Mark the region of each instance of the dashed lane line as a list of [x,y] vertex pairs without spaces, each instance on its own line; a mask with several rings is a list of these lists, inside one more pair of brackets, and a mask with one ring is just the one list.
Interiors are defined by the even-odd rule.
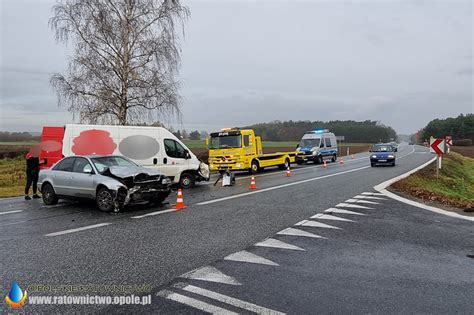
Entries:
[[213,282],[221,283],[225,284],[234,285],[242,285],[236,279],[225,274],[220,271],[216,268],[211,266],[206,266],[194,270],[187,273],[181,276],[183,278]]
[[370,200],[356,199],[349,199],[344,202],[349,203],[358,203],[367,204],[376,205],[380,204],[379,202],[369,201]]
[[295,224],[295,226],[300,226],[315,227],[324,228],[337,229],[341,229],[341,228],[333,226],[326,224],[320,222],[307,220],[303,220]]
[[11,210],[13,211],[1,212],[0,211],[0,215],[11,214],[16,213],[23,212],[23,210]]
[[242,197],[274,190],[292,186],[297,185],[303,184],[314,181],[322,179],[341,175],[366,169],[372,166],[365,166],[358,168],[354,169],[326,175],[321,176],[304,180],[302,180],[285,184],[270,187],[258,190],[225,197],[197,203],[197,205],[206,205],[219,202],[228,200]]
[[386,198],[382,198],[374,196],[364,195],[358,195],[353,197],[355,199],[361,199],[378,200],[387,200]]
[[54,236],[58,236],[73,233],[100,227],[106,226],[111,224],[113,223],[101,223],[99,224],[91,225],[78,228],[70,229],[52,233],[46,234],[44,235],[47,236],[51,237]]
[[373,209],[373,208],[365,206],[358,205],[354,204],[346,203],[340,203],[335,206],[337,207],[349,208],[366,209]]
[[225,309],[193,298],[167,290],[163,290],[159,292],[158,291],[157,295],[164,298],[183,304],[187,305],[191,307],[208,313],[215,314],[239,314]]
[[277,233],[279,235],[299,236],[304,237],[319,238],[323,239],[327,239],[327,238],[322,236],[311,233],[303,230],[292,228],[287,228]]
[[186,285],[183,287],[184,284],[176,284],[175,287],[178,287],[183,290],[189,292],[203,296],[223,303],[231,305],[235,307],[259,314],[279,315],[284,313],[267,308],[251,303],[244,301],[228,296],[212,291],[191,285]]
[[329,208],[323,212],[331,214],[332,213],[346,214],[351,215],[356,215],[365,216],[365,214],[352,211],[335,208]]
[[144,218],[145,217],[159,215],[172,212],[178,211],[180,209],[165,209],[167,210],[162,210],[145,214],[143,215],[136,216],[132,216],[131,218],[136,219]]
[[299,247],[294,245],[288,244],[279,240],[271,238],[269,238],[261,242],[254,244],[254,246],[265,247],[276,248],[281,249],[296,250],[305,251],[305,249]]
[[338,221],[355,222],[355,221],[348,219],[342,218],[335,216],[327,214],[322,213],[318,213],[318,214],[312,216],[311,219],[331,220]]
[[244,250],[229,255],[223,258],[223,260],[224,260],[249,263],[266,265],[273,266],[279,266],[278,264],[272,261],[252,253]]

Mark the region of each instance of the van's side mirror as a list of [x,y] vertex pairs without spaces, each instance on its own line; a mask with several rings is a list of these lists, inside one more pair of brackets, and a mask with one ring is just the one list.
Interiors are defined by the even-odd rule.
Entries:
[[320,146],[320,148],[323,148],[324,147],[324,143],[321,143]]
[[83,173],[86,174],[93,174],[93,171],[91,166],[90,165],[86,165],[83,170]]
[[191,159],[191,156],[188,150],[186,150],[185,153],[185,159]]
[[157,158],[153,158],[153,164],[156,165],[158,161]]

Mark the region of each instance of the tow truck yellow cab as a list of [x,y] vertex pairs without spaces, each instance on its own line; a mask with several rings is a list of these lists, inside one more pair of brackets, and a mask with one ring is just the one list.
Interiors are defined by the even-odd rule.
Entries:
[[210,138],[206,141],[209,149],[209,163],[211,171],[223,171],[227,170],[240,171],[244,171],[248,170],[252,173],[256,173],[263,168],[277,166],[285,170],[290,164],[295,162],[295,152],[280,152],[267,154],[263,154],[261,137],[255,135],[254,131],[250,129],[225,129],[218,132],[214,132],[210,134]]

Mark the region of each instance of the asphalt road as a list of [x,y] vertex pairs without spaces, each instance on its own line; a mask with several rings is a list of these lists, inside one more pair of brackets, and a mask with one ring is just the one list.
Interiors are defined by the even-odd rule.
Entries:
[[[397,167],[370,168],[367,152],[341,164],[294,166],[292,177],[285,177],[283,171],[269,170],[256,177],[258,190],[249,191],[249,176],[240,174],[234,187],[215,187],[209,183],[185,192],[184,198],[188,208],[181,211],[167,212],[169,205],[130,209],[118,214],[106,214],[95,210],[94,204],[63,201],[54,207],[45,207],[40,200],[27,201],[16,199],[0,200],[0,261],[1,273],[0,292],[7,294],[12,281],[16,281],[35,296],[34,285],[145,285],[151,288],[152,304],[147,306],[49,306],[25,305],[24,310],[38,312],[94,311],[111,312],[195,313],[201,311],[230,312],[341,313],[406,313],[472,313],[472,288],[474,284],[474,259],[465,256],[474,253],[474,231],[472,223],[411,207],[382,196],[370,195],[375,185],[408,171],[432,158],[424,147],[402,146],[398,153]],[[330,208],[356,212],[358,214],[332,213],[336,217],[352,221],[331,220],[327,217],[309,218]],[[285,235],[296,231],[287,228],[308,232],[322,237]],[[310,222],[324,223],[340,229],[316,226]],[[285,243],[296,247],[283,249]],[[353,200],[364,200],[370,202],[362,204]],[[294,225],[303,220],[310,220],[301,225]],[[286,234],[276,234],[284,229]]]

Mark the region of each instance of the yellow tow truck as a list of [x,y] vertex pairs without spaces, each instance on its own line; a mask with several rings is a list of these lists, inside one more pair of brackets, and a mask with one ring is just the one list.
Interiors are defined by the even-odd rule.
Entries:
[[248,171],[253,174],[265,168],[277,166],[281,169],[287,169],[295,160],[296,152],[280,152],[267,154],[263,154],[261,137],[256,135],[252,129],[230,129],[225,128],[218,132],[212,132],[206,142],[209,149],[209,162],[210,170],[222,172],[227,170],[234,171]]

